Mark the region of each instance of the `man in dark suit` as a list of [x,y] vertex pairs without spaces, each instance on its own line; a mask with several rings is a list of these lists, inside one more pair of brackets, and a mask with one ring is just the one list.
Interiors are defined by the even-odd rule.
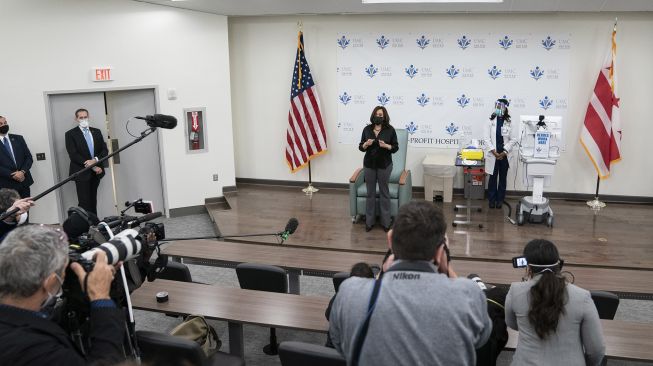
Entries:
[[20,135],[12,134],[8,134],[9,126],[5,117],[0,116],[0,188],[6,188],[15,189],[23,199],[30,196],[30,186],[34,183],[30,171],[33,161],[31,153],[26,144],[24,138]]
[[[108,154],[107,147],[100,130],[89,126],[88,118],[89,114],[86,109],[80,108],[75,112],[75,116],[78,126],[66,132],[65,137],[66,149],[70,158],[70,167],[69,174],[71,175],[95,163]],[[89,170],[78,176],[75,180],[77,194],[80,207],[97,215],[97,190],[101,179],[105,173],[103,167],[96,166]]]

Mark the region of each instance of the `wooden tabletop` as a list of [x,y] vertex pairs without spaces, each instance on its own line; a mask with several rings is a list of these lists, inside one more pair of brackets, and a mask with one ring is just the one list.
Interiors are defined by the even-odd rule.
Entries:
[[[618,359],[638,361],[653,361],[653,324],[647,324],[610,320],[601,320],[606,348],[606,355],[611,359]],[[509,328],[509,339],[505,349],[512,350],[516,348],[518,341],[518,332]]]
[[[133,308],[165,313],[202,315],[208,318],[244,324],[253,324],[263,326],[311,331],[325,333],[328,329],[328,323],[323,315],[330,298],[322,297],[314,297],[247,290],[210,285],[162,280],[146,282],[132,294]],[[610,320],[602,320],[602,324],[606,348],[606,354],[610,358],[633,360],[653,360],[653,324],[642,324]],[[510,337],[506,349],[514,349],[518,341],[518,332],[509,330]],[[155,293],[166,290],[169,294],[169,301],[165,303],[156,303]]]
[[[163,253],[168,255],[194,259],[203,259],[236,263],[256,263],[274,265],[289,269],[296,269],[325,272],[349,272],[353,264],[360,262],[380,265],[384,255],[319,249],[301,248],[279,245],[249,244],[208,240],[189,240],[185,241],[172,242],[165,247]],[[653,294],[653,284],[650,280],[651,271],[574,266],[570,265],[563,268],[575,276],[575,284],[585,289],[646,294]],[[456,259],[451,264],[460,277],[473,273],[477,274],[486,282],[496,284],[507,284],[520,281],[525,274],[524,269],[514,269],[510,263],[500,262]]]
[[[144,282],[140,288],[132,293],[132,303],[134,308],[172,314],[194,314],[204,316],[208,318],[246,324],[251,324],[271,327],[304,330],[326,333],[328,329],[328,323],[324,315],[330,298],[303,296],[250,290],[201,284],[172,281],[158,279],[152,282]],[[162,303],[156,303],[156,292],[166,291],[170,294],[168,302]]]

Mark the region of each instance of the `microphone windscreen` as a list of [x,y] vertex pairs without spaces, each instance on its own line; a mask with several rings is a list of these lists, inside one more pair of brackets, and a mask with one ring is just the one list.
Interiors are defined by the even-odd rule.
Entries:
[[71,215],[64,221],[62,226],[64,231],[69,238],[74,239],[78,238],[81,235],[87,232],[90,228],[90,224],[83,218],[79,215]]
[[293,234],[296,230],[299,224],[297,219],[295,218],[290,218],[284,230],[290,234]]

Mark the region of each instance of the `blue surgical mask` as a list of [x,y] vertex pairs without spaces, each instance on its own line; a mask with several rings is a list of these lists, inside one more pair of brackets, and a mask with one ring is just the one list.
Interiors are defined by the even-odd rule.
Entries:
[[503,110],[499,108],[498,107],[495,111],[495,115],[499,116],[499,117],[503,116]]

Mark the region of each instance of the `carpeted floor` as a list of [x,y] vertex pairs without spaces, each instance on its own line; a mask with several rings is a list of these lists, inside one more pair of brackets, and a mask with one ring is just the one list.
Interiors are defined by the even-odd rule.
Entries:
[[[262,349],[269,341],[269,329],[261,327],[245,325],[244,329],[246,364],[250,366],[267,365],[280,365],[278,357],[265,355]],[[186,237],[208,235],[214,235],[213,227],[208,215],[192,215],[183,217],[160,220],[166,224],[166,236],[171,237]],[[194,281],[228,286],[239,287],[234,269],[193,265],[189,266]],[[637,300],[626,300],[622,299],[615,319],[639,322],[653,322],[653,301]],[[166,316],[162,314],[135,310],[136,329],[167,332],[180,323],[180,319]],[[334,292],[332,281],[328,278],[305,276],[300,276],[301,294],[306,295],[333,296]],[[278,342],[296,340],[323,345],[325,341],[325,335],[316,333],[277,329]],[[209,321],[216,329],[223,344],[222,351],[228,351],[228,334],[226,322],[214,321]],[[627,366],[644,365],[644,363],[610,360],[607,365],[614,366]],[[509,365],[512,358],[512,352],[503,352],[500,357],[498,365]]]

